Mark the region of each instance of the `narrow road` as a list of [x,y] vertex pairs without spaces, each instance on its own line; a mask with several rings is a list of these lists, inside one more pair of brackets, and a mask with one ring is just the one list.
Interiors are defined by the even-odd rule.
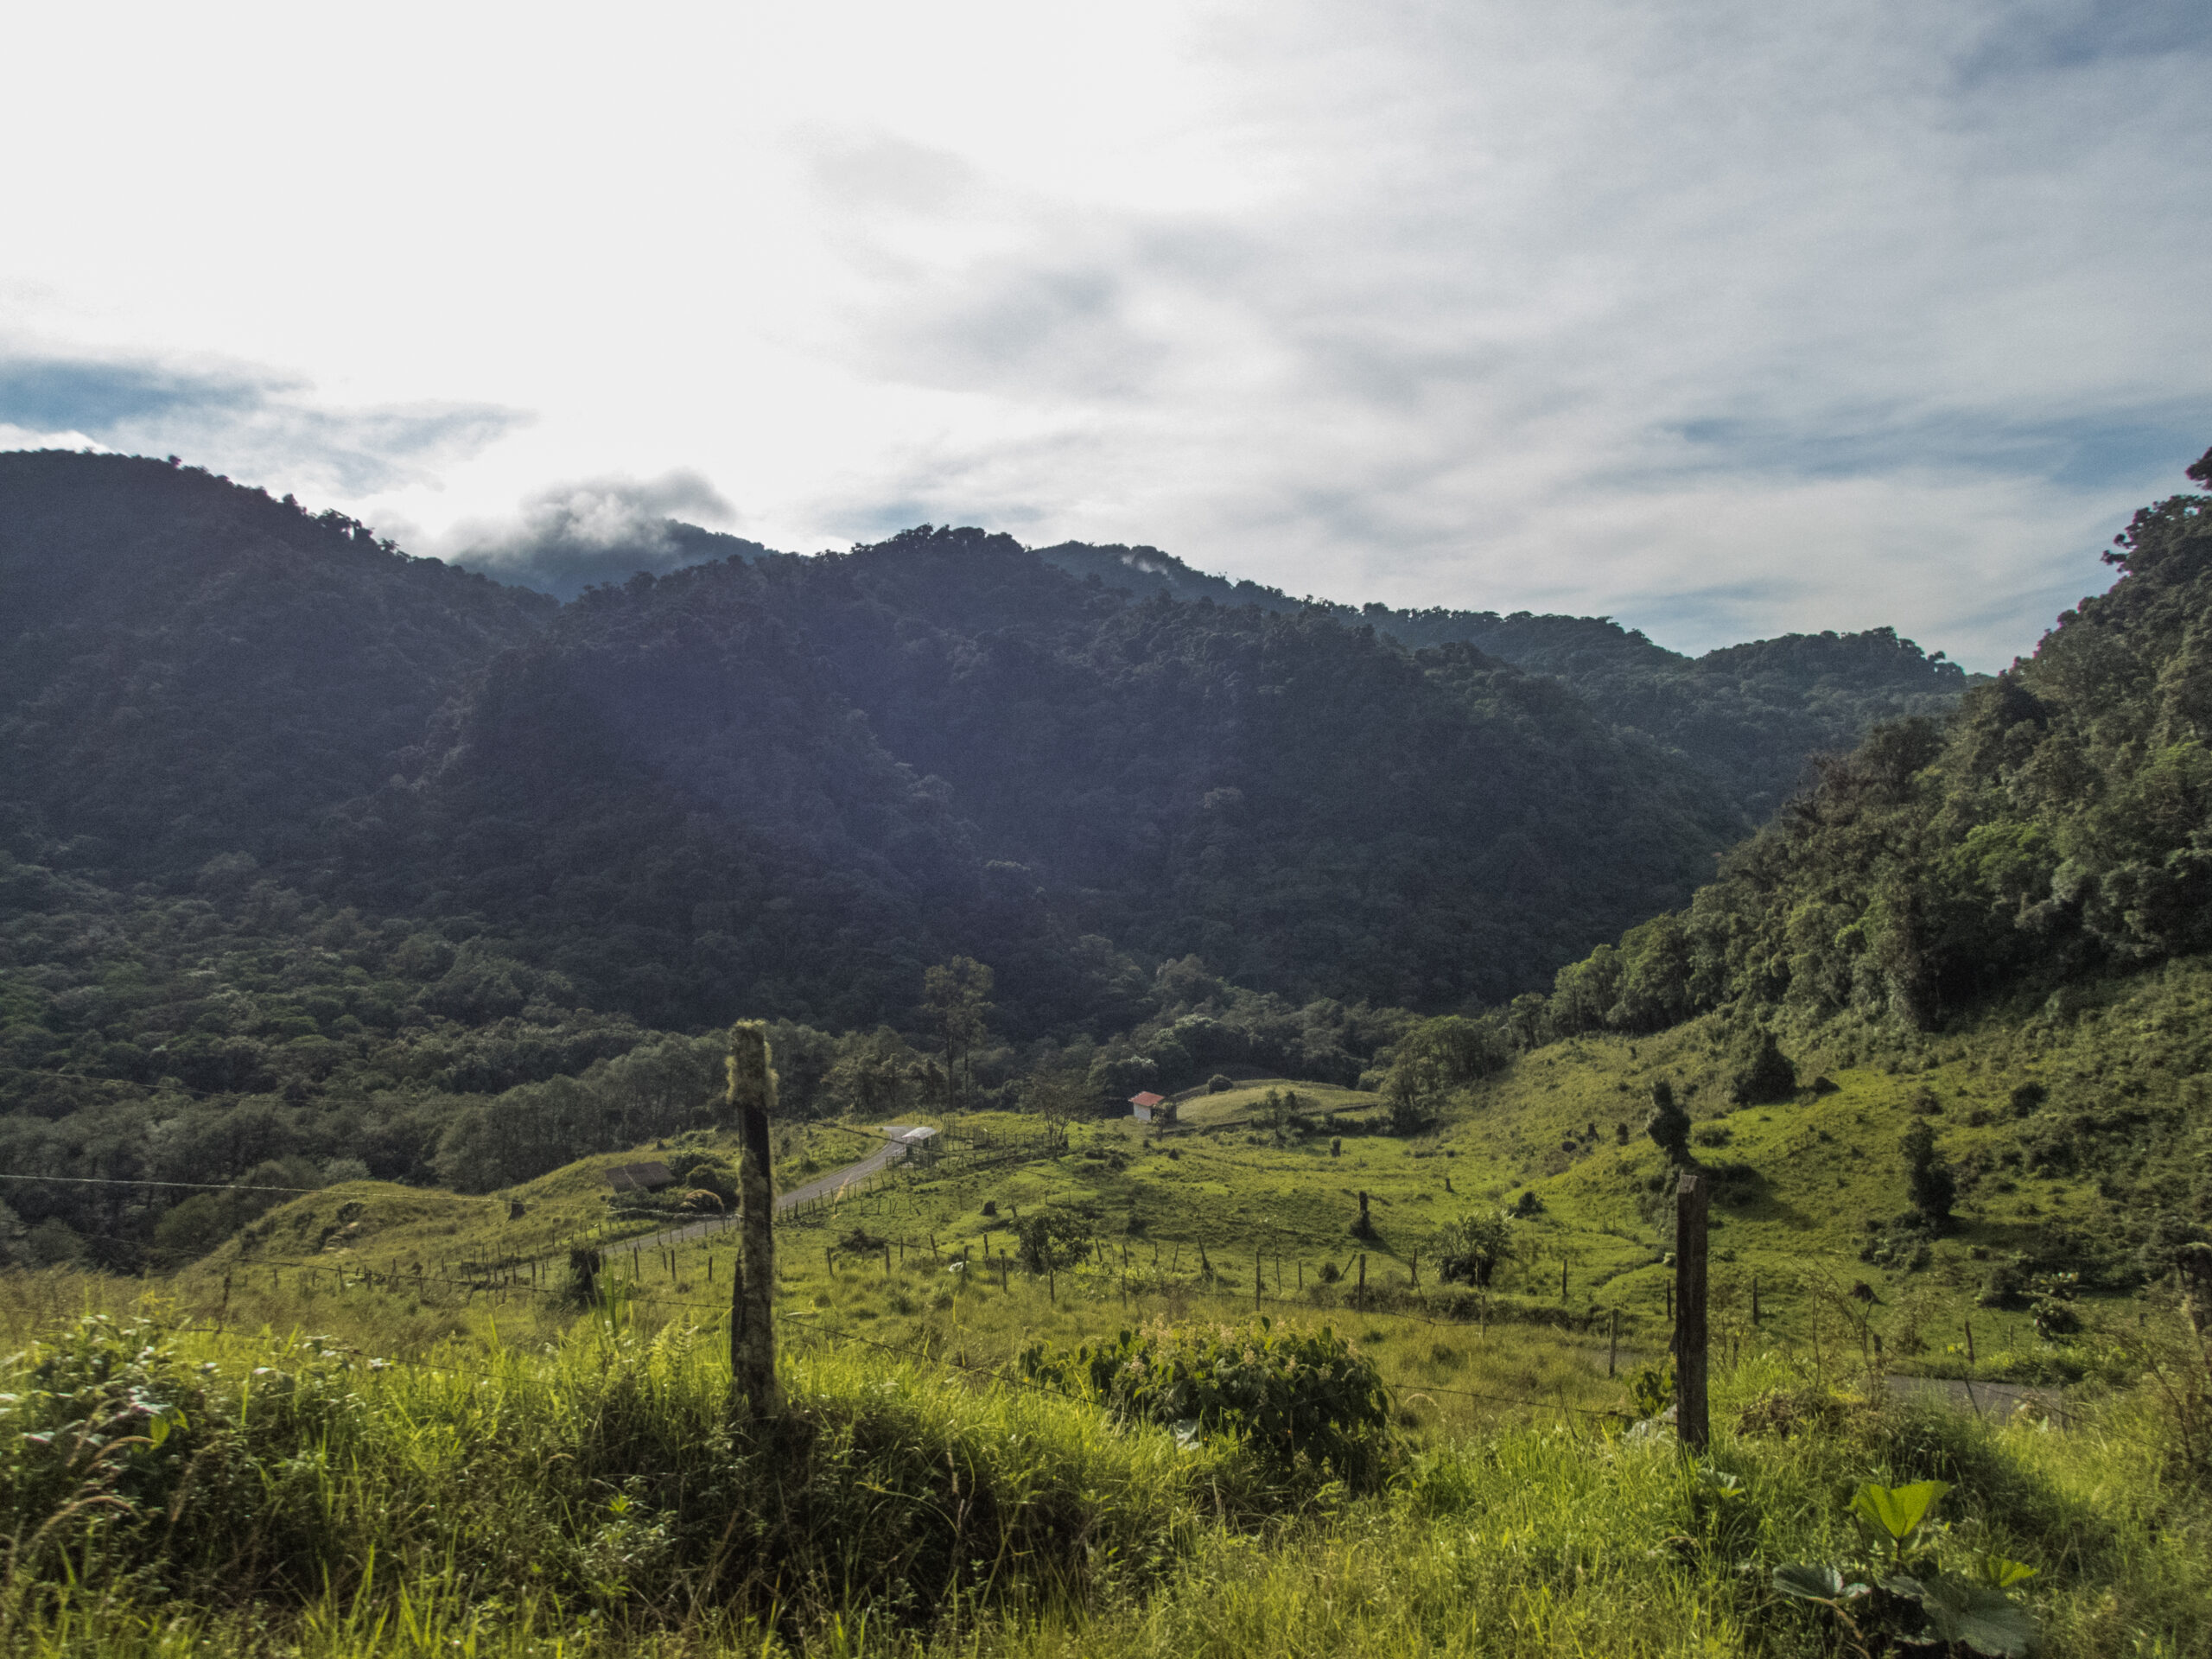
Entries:
[[[886,1144],[863,1159],[777,1196],[774,1209],[779,1214],[808,1202],[831,1195],[847,1185],[867,1179],[902,1158],[917,1141],[911,1139],[918,1131],[907,1126],[892,1125],[885,1128]],[[614,1249],[673,1246],[734,1226],[736,1216],[726,1214],[705,1217],[651,1235],[622,1241]]]

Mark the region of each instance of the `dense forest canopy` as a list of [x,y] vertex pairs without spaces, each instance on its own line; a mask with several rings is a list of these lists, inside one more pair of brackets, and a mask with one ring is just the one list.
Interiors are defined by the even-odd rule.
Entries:
[[[888,1113],[963,1090],[1015,1100],[1030,1076],[1071,1079],[1092,1100],[1190,1085],[1225,1065],[1377,1086],[1405,1039],[1407,1100],[1444,1072],[1498,1063],[1496,1023],[1419,1024],[1530,991],[1604,938],[1685,902],[1761,798],[1794,776],[1808,729],[1854,735],[1871,713],[1955,693],[1960,677],[1887,635],[1795,637],[1688,663],[1598,620],[1498,618],[1491,635],[1253,594],[1139,594],[980,531],[923,528],[844,555],[794,558],[693,534],[706,563],[556,601],[404,554],[364,527],[172,462],[51,452],[0,457],[0,1163],[16,1175],[307,1187],[358,1173],[481,1190],[690,1123],[712,1085],[713,1056],[694,1034],[742,1013],[772,1018],[791,1111]],[[0,1212],[0,1255],[125,1265],[192,1255],[273,1198],[16,1180]],[[958,957],[989,968],[989,1019],[950,1079],[924,996],[925,969]]]
[[1350,626],[1366,626],[1411,649],[1465,643],[1518,668],[1563,679],[1617,732],[1649,741],[1693,763],[1749,824],[1764,821],[1805,779],[1810,755],[1852,747],[1870,726],[1887,719],[1945,713],[1969,682],[1962,670],[1883,627],[1856,633],[1796,634],[1715,650],[1694,659],[1666,649],[1605,618],[1349,605],[1292,598],[1280,590],[1204,574],[1158,549],[1066,543],[1038,550],[1039,558],[1132,594],[1287,611],[1319,611]]
[[1566,688],[1454,645],[1418,654],[1320,615],[1116,599],[977,531],[920,531],[846,555],[717,563],[593,593],[471,686],[407,780],[359,806],[341,884],[393,909],[444,899],[516,932],[604,1001],[670,1024],[707,1020],[734,1003],[841,1026],[898,1015],[926,962],[960,950],[995,962],[1017,1028],[1090,1025],[1101,999],[1099,939],[1149,961],[1194,953],[1255,988],[1433,1007],[1510,995],[1617,925],[1687,894],[1736,827],[1681,766],[1610,734]]
[[[1802,1026],[1847,1012],[1931,1027],[1996,994],[2052,992],[2089,971],[2136,967],[2212,946],[2212,496],[2183,493],[2140,511],[2105,557],[2122,573],[2110,590],[2063,613],[2031,655],[1967,695],[1948,719],[1913,718],[1878,728],[1853,753],[1823,761],[1816,784],[1726,861],[1720,876],[1681,912],[1657,917],[1560,974],[1548,1014],[1552,1029],[1655,1029],[1725,1003],[1777,1011]],[[2189,475],[2212,485],[2212,454]]]

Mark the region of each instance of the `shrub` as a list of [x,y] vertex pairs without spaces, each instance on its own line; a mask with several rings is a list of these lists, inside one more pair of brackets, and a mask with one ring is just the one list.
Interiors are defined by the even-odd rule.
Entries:
[[1797,1088],[1795,1067],[1780,1050],[1771,1032],[1759,1030],[1747,1041],[1730,1079],[1728,1098],[1738,1106],[1777,1103],[1789,1099]]
[[1689,1116],[1676,1101],[1671,1084],[1663,1077],[1650,1084],[1652,1108],[1645,1126],[1649,1138],[1664,1152],[1672,1164],[1684,1165],[1692,1161],[1688,1149]]
[[1956,1192],[1956,1179],[1948,1163],[1936,1154],[1934,1127],[1924,1121],[1914,1123],[1903,1138],[1902,1148],[1906,1166],[1909,1197],[1915,1212],[1930,1227],[1940,1229],[1948,1224]]
[[1446,1283],[1463,1283],[1488,1287],[1497,1266],[1512,1255],[1512,1219],[1503,1210],[1471,1215],[1442,1229],[1433,1243],[1439,1279]]
[[1047,1208],[1020,1217],[1015,1228],[1021,1260],[1029,1271],[1039,1273],[1055,1271],[1072,1265],[1091,1250],[1096,1229],[1090,1218],[1077,1211],[1061,1208]]
[[1183,1440],[1217,1435],[1237,1441],[1274,1478],[1306,1489],[1335,1479],[1357,1491],[1379,1486],[1392,1461],[1388,1393],[1374,1364],[1327,1326],[1315,1332],[1278,1328],[1263,1318],[1251,1325],[1210,1327],[1160,1323],[1069,1351],[1036,1343],[1024,1351],[1020,1362],[1025,1376],[1105,1405],[1123,1419],[1168,1426]]
[[1210,1077],[1206,1085],[1209,1094],[1217,1094],[1230,1091],[1235,1085],[1232,1080],[1224,1074],[1217,1073]]

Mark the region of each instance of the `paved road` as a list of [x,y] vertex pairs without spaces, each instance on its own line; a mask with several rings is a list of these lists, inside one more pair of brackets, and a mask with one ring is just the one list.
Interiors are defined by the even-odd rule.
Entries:
[[[777,1196],[774,1208],[780,1214],[800,1205],[832,1195],[849,1185],[865,1180],[904,1157],[915,1142],[906,1139],[917,1132],[907,1126],[893,1125],[885,1127],[886,1143],[867,1157]],[[671,1246],[735,1226],[734,1214],[709,1216],[650,1236],[623,1241],[613,1249]]]

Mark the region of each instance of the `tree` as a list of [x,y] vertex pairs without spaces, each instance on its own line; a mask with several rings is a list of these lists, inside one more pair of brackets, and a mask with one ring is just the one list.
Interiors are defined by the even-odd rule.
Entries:
[[1081,1077],[1071,1071],[1053,1069],[1035,1072],[1025,1083],[1022,1092],[1027,1108],[1042,1119],[1048,1135],[1058,1146],[1065,1147],[1070,1123],[1087,1104],[1088,1092]]
[[1796,1076],[1793,1064],[1782,1053],[1771,1032],[1759,1029],[1742,1048],[1730,1083],[1729,1099],[1735,1105],[1772,1103],[1789,1099],[1796,1089]]
[[1650,1090],[1652,1110],[1646,1122],[1646,1133],[1666,1154],[1671,1164],[1681,1167],[1694,1162],[1688,1146],[1691,1121],[1687,1112],[1677,1103],[1669,1080],[1662,1077],[1652,1084]]
[[1512,1255],[1513,1221],[1504,1211],[1494,1210],[1471,1215],[1442,1229],[1433,1246],[1440,1281],[1489,1287],[1497,1267]]
[[1931,1228],[1940,1229],[1948,1224],[1956,1192],[1956,1179],[1948,1162],[1937,1154],[1934,1127],[1924,1120],[1915,1123],[1906,1133],[1901,1144],[1906,1167],[1909,1199],[1916,1215]]
[[1073,1266],[1091,1251],[1096,1230],[1090,1219],[1071,1210],[1049,1208],[1033,1211],[1020,1219],[1015,1229],[1021,1259],[1029,1270],[1035,1273],[1050,1272]]
[[988,1020],[993,1010],[994,973],[987,965],[964,955],[925,970],[923,1011],[941,1036],[944,1058],[949,1107],[963,1103],[973,1088],[973,1053],[986,1034]]
[[1424,1021],[1400,1039],[1382,1090],[1390,1104],[1393,1134],[1415,1134],[1433,1122],[1450,1091],[1502,1068],[1508,1058],[1503,1046],[1488,1027],[1460,1016],[1445,1016]]

